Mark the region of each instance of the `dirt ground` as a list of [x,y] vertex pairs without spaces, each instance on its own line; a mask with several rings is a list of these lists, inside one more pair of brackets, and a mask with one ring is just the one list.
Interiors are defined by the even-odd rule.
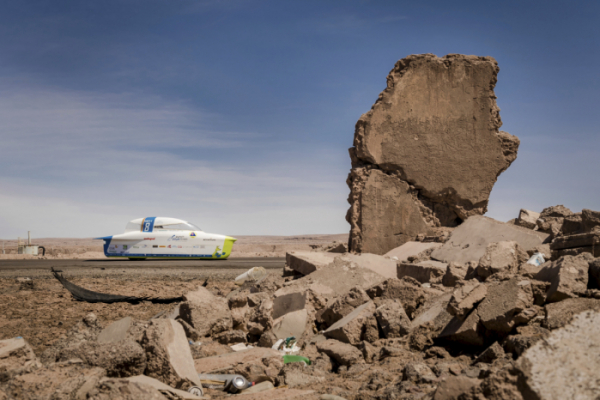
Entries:
[[[172,309],[174,305],[143,302],[138,304],[120,303],[110,304],[77,302],[63,286],[48,273],[49,277],[23,281],[11,278],[0,278],[0,339],[4,339],[21,336],[31,344],[35,352],[39,355],[90,312],[95,313],[103,326],[129,315],[136,320],[147,320],[162,311]],[[168,297],[176,297],[194,289],[204,283],[209,276],[178,277],[176,272],[167,276],[157,276],[153,278],[130,276],[107,278],[68,278],[72,283],[96,292],[137,296]],[[234,288],[232,281],[238,271],[233,271],[215,279],[213,274],[209,280],[211,287]]]

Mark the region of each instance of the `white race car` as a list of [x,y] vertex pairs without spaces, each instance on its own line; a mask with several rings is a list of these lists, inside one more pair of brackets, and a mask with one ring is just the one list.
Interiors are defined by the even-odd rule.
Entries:
[[235,238],[223,235],[206,233],[196,226],[180,219],[161,217],[148,217],[133,220],[128,223],[123,234],[98,238],[104,240],[104,252],[107,257],[120,257],[132,259],[161,258],[226,259],[231,253]]

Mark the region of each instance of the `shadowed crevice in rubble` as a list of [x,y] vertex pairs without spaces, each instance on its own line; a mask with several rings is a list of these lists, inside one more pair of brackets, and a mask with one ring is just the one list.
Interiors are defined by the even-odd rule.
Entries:
[[94,303],[115,303],[119,302],[136,303],[147,301],[158,304],[168,304],[182,301],[184,297],[163,298],[141,297],[107,294],[91,291],[73,284],[67,280],[58,272],[52,269],[53,276],[71,293],[76,300]]

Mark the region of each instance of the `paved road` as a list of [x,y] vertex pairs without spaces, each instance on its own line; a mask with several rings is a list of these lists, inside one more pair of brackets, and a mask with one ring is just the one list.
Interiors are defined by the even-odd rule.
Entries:
[[155,260],[133,261],[118,259],[106,259],[84,260],[73,259],[27,260],[0,260],[0,277],[36,276],[51,277],[50,271],[51,267],[72,275],[83,276],[125,276],[175,275],[185,274],[191,276],[230,275],[234,276],[255,266],[261,266],[269,270],[281,270],[285,264],[285,258],[253,257],[255,258],[232,258],[225,260]]

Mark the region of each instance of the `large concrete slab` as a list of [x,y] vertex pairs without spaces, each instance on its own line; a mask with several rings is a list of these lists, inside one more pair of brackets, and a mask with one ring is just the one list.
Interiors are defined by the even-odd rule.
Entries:
[[424,251],[433,248],[438,248],[442,246],[442,243],[430,242],[425,243],[421,242],[410,241],[398,247],[391,250],[383,256],[391,258],[396,257],[398,261],[403,261],[408,260],[408,257],[415,256]]
[[452,262],[464,264],[470,261],[478,261],[484,254],[488,244],[503,241],[516,241],[522,249],[526,251],[540,245],[547,239],[549,235],[541,232],[535,231],[509,224],[504,223],[493,219],[481,216],[472,216],[456,228],[453,232],[449,240],[440,247],[432,252],[431,257],[436,260],[449,263]]
[[290,293],[279,296],[275,296],[273,300],[273,319],[276,319],[288,313],[304,309],[306,305],[306,293],[300,293]]

